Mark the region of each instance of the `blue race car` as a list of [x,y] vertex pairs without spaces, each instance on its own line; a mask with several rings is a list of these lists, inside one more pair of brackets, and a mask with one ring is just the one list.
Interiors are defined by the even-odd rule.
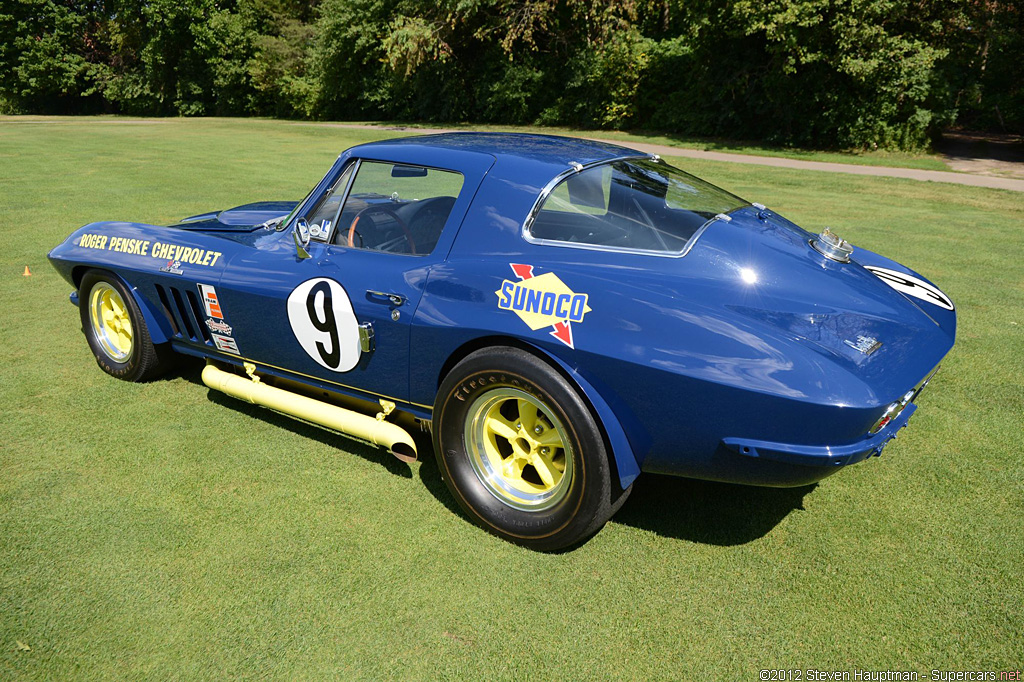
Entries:
[[302,202],[264,202],[196,216],[169,227],[123,222],[92,223],[79,229],[48,255],[53,265],[73,287],[86,338],[103,371],[135,382],[157,376],[177,353],[206,358],[203,381],[214,389],[386,447],[405,461],[418,456],[411,430],[430,428],[439,470],[456,500],[474,522],[505,539],[544,551],[565,547],[592,536],[622,504],[641,470],[763,486],[803,486],[880,452],[916,409],[914,401],[954,342],[957,315],[951,299],[922,276],[889,259],[852,246],[827,230],[814,236],[760,204],[752,204],[644,153],[608,144],[552,136],[466,133],[394,139],[346,150]]

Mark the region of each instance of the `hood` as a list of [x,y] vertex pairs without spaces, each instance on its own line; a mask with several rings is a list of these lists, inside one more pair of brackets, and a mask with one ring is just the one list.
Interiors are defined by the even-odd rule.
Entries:
[[184,219],[178,224],[170,226],[179,229],[209,232],[250,232],[262,226],[268,221],[284,217],[296,206],[297,202],[280,201],[268,202],[251,203],[219,212],[213,212],[196,215]]

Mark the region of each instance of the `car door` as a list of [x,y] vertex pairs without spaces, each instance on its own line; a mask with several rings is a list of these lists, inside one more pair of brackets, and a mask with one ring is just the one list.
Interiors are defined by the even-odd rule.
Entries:
[[232,260],[218,287],[218,303],[235,328],[231,332],[236,354],[242,359],[374,396],[407,402],[409,390],[410,326],[430,269],[445,257],[480,178],[460,170],[372,159],[353,159],[336,172],[336,179],[296,217],[312,235],[305,258],[298,252],[289,231],[268,235],[266,242]]

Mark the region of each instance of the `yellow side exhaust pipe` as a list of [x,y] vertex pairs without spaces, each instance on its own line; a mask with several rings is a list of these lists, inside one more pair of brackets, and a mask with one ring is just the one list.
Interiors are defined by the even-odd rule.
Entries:
[[387,448],[402,461],[411,462],[417,459],[416,446],[410,434],[398,425],[384,420],[393,408],[393,404],[385,405],[382,412],[373,417],[261,383],[258,377],[251,373],[252,380],[222,370],[209,363],[202,372],[202,380],[210,388],[227,394],[233,397],[326,427]]

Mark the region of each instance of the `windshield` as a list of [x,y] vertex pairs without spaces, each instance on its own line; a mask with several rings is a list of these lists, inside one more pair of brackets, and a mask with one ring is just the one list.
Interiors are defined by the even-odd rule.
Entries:
[[622,160],[596,166],[568,176],[549,193],[527,227],[527,233],[532,239],[602,247],[610,249],[677,255],[683,252],[688,242],[702,227],[719,214],[725,214],[748,204],[744,200],[659,160],[645,158]]
[[303,207],[309,199],[315,189],[315,186],[300,202],[296,204],[290,213],[281,220],[281,222],[276,225],[275,229],[281,231],[287,228],[295,217],[299,210],[299,209]]

